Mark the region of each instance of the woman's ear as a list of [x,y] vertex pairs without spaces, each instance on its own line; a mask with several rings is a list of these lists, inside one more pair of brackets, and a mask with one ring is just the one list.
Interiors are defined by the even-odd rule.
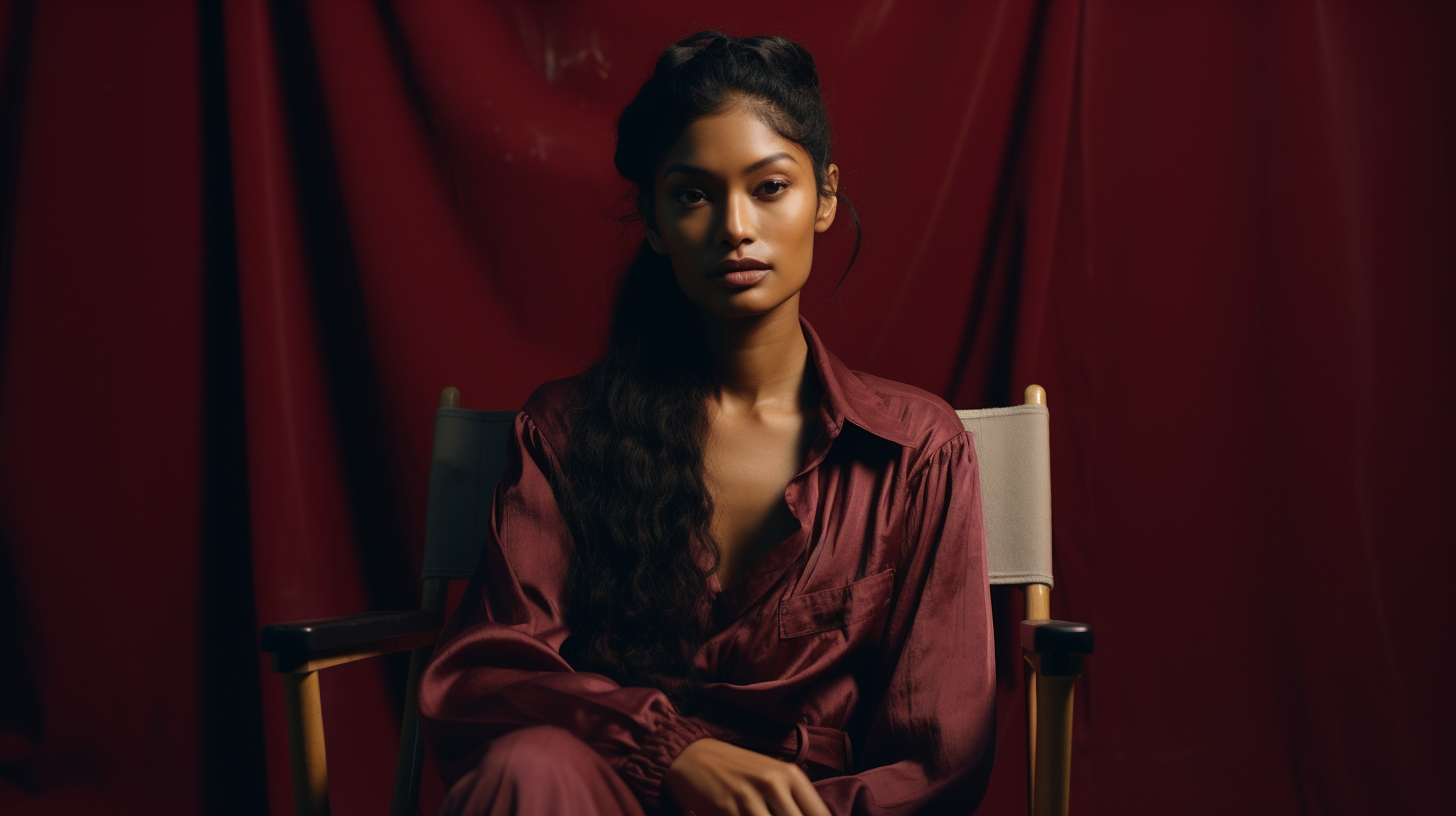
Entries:
[[[824,232],[832,225],[837,211],[837,196],[820,194],[818,198],[819,202],[814,228],[816,232]],[[839,185],[839,170],[836,164],[830,164],[827,169],[825,189],[836,193]]]
[[664,240],[656,228],[656,206],[645,206],[639,199],[638,211],[643,219],[647,241],[656,254],[664,256],[668,254],[668,249]]
[[651,227],[647,227],[645,231],[647,240],[653,251],[660,255],[667,255],[668,251],[664,241],[659,233]]

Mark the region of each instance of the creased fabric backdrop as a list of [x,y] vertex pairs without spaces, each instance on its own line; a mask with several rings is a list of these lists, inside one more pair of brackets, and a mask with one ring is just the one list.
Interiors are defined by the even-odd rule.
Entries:
[[[847,218],[826,235],[803,308],[832,349],[852,367],[913,383],[963,406],[1008,404],[1029,381],[1048,387],[1053,414],[1057,586],[1053,614],[1095,624],[1100,642],[1079,694],[1073,806],[1078,814],[1439,813],[1453,810],[1451,660],[1442,629],[1454,557],[1445,520],[1453,491],[1456,162],[1456,3],[1025,0],[899,4],[747,2],[709,11],[688,3],[4,0],[0,17],[0,810],[9,814],[291,812],[281,686],[255,650],[261,623],[416,604],[432,406],[444,384],[460,386],[470,407],[517,407],[538,382],[579,371],[601,339],[613,279],[640,236],[610,163],[613,121],[665,44],[702,27],[793,36],[819,59],[844,185],[865,223],[864,253],[837,297],[829,298],[852,244]],[[336,813],[380,813],[388,805],[402,666],[397,661],[329,669],[323,680]],[[1006,642],[997,771],[983,813],[1020,813],[1024,764],[1015,645]],[[441,797],[431,771],[425,811]]]

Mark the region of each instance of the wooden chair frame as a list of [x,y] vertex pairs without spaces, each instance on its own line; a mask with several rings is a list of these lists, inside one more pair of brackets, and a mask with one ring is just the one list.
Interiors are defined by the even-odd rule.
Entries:
[[[296,816],[326,816],[330,813],[321,700],[317,672],[325,668],[390,653],[411,650],[411,656],[391,816],[414,816],[417,810],[423,754],[416,701],[420,676],[442,629],[448,581],[442,578],[424,579],[421,611],[369,613],[264,626],[260,638],[260,650],[272,654],[272,670],[284,675]],[[1028,812],[1034,816],[1065,816],[1068,810],[1074,685],[1081,670],[1081,657],[1093,652],[1093,633],[1088,625],[1050,619],[1050,587],[1044,583],[1024,584],[1025,616],[1019,631],[1025,666],[1028,736]],[[460,393],[451,386],[441,394],[440,408],[459,408]],[[1035,384],[1026,389],[1026,403],[1046,405],[1045,391]]]
[[[1081,672],[1083,655],[1091,655],[1094,647],[1093,630],[1089,625],[1050,619],[1050,586],[1043,583],[1023,584],[1025,617],[1018,628],[1023,655],[1027,714],[1028,777],[1028,812],[1034,816],[1067,816],[1069,805],[1073,712],[1075,683]],[[1028,405],[1046,405],[1046,392],[1040,385],[1026,387],[1024,401]]]

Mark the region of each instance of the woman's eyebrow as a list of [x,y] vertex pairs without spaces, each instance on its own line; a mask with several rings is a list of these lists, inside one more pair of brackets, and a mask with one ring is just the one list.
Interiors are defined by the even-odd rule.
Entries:
[[[748,166],[742,171],[742,175],[747,176],[775,162],[786,158],[792,161],[796,161],[790,153],[781,151],[765,157]],[[695,175],[713,175],[707,171],[692,165],[680,163],[675,163],[668,166],[664,172],[664,178],[675,173],[683,173]]]

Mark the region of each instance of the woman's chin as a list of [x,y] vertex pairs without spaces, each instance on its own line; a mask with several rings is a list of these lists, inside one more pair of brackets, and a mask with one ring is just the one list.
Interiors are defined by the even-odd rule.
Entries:
[[798,300],[796,291],[787,297],[749,291],[743,291],[724,297],[700,300],[698,304],[701,309],[710,314],[723,319],[740,319],[762,317],[784,309],[796,309]]

